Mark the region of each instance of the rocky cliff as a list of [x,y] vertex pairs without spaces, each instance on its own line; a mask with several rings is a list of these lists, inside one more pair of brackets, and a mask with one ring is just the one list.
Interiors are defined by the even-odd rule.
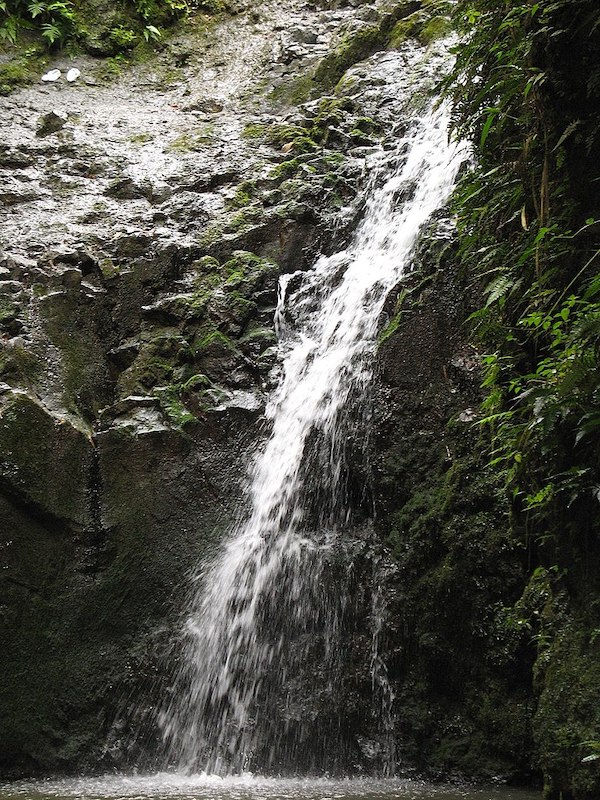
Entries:
[[[151,725],[153,700],[168,686],[174,632],[192,569],[212,555],[232,524],[243,495],[249,456],[264,435],[261,411],[279,370],[273,321],[279,275],[309,268],[319,252],[330,252],[346,240],[360,214],[370,152],[390,147],[432,91],[431,68],[439,36],[447,32],[446,3],[430,1],[311,5],[288,0],[200,11],[172,25],[153,46],[122,41],[129,22],[114,18],[114,3],[88,3],[89,23],[78,47],[35,59],[4,44],[0,55],[3,79],[1,177],[0,350],[0,623],[2,630],[0,705],[0,768],[8,775],[112,768],[150,762],[156,736]],[[464,323],[479,302],[480,284],[460,266],[453,220],[443,211],[423,235],[411,272],[390,298],[381,329],[373,402],[370,474],[357,466],[355,481],[367,485],[376,531],[356,546],[355,627],[349,634],[347,762],[343,768],[380,769],[382,736],[372,705],[368,621],[375,585],[385,588],[385,629],[380,643],[394,694],[395,743],[400,767],[434,775],[529,780],[534,772],[532,649],[505,621],[527,582],[528,558],[496,476],[479,455],[480,356]],[[38,80],[50,67],[63,73],[56,82]],[[72,65],[82,73],[71,83],[64,78]]]

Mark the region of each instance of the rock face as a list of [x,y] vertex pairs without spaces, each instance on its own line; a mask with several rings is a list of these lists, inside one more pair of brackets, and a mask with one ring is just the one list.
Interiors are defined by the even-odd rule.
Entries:
[[519,538],[510,526],[508,502],[496,488],[494,472],[481,463],[475,420],[479,419],[480,356],[469,341],[464,321],[477,306],[477,291],[469,277],[458,271],[447,220],[439,219],[426,230],[415,259],[415,271],[403,282],[396,300],[390,297],[390,319],[381,334],[379,375],[374,406],[374,487],[377,528],[390,549],[395,569],[392,586],[387,590],[390,631],[389,677],[394,683],[398,708],[398,740],[400,760],[432,775],[458,774],[525,781],[530,773],[532,699],[527,649],[503,627],[502,614],[519,599],[527,570]]
[[[291,3],[259,6],[207,26],[201,19],[172,33],[155,57],[108,80],[106,65],[80,57],[81,80],[24,88],[3,100],[1,222],[7,238],[0,261],[0,501],[3,529],[0,544],[0,671],[0,768],[7,774],[119,767],[152,751],[152,734],[145,726],[156,693],[166,690],[165,660],[192,568],[209,559],[230,527],[242,498],[248,459],[263,435],[261,417],[266,395],[278,376],[273,319],[280,274],[308,268],[317,254],[344,242],[358,217],[368,155],[374,147],[388,147],[427,93],[424,43],[432,38],[432,3],[362,4],[314,10]],[[384,650],[397,699],[394,712],[401,764],[435,771],[487,775],[524,773],[529,750],[527,678],[510,683],[518,657],[509,641],[491,646],[492,610],[513,599],[522,564],[505,524],[505,511],[483,476],[469,473],[469,453],[477,444],[469,424],[477,413],[477,356],[459,333],[469,309],[469,293],[453,265],[451,244],[439,219],[416,269],[390,301],[389,321],[383,320],[379,375],[375,392],[372,487],[377,537],[357,546],[357,573],[371,581],[375,564],[386,588]],[[380,767],[382,747],[370,707],[370,640],[358,623],[366,618],[372,589],[359,587],[348,669],[361,692],[348,701],[349,737],[360,768]],[[129,697],[145,698],[132,720]],[[67,71],[59,57],[50,66]]]

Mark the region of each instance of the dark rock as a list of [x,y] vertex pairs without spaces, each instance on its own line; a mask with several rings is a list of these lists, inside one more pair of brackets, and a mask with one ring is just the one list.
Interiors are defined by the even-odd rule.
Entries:
[[316,44],[318,40],[318,36],[315,31],[301,27],[292,27],[286,30],[286,35],[293,41],[305,44]]
[[208,114],[221,112],[224,106],[222,102],[213,98],[198,98],[200,99],[195,99],[188,102],[182,106],[182,110],[187,112],[194,111]]
[[62,129],[69,119],[68,113],[60,110],[53,110],[40,117],[37,123],[36,136],[43,137],[55,133]]
[[38,199],[42,196],[42,192],[34,186],[26,186],[20,181],[10,178],[4,184],[0,189],[0,200],[4,205],[9,206],[30,202]]
[[60,276],[61,284],[68,289],[76,289],[80,288],[82,279],[82,274],[81,270],[74,268],[63,270]]
[[[151,237],[146,233],[139,231],[134,232],[119,238],[115,242],[117,258],[121,259],[126,259],[137,258],[146,254],[152,242]],[[139,262],[138,266],[140,266],[145,262]]]
[[197,178],[194,182],[187,184],[181,186],[178,191],[194,192],[203,193],[211,191],[216,188],[237,181],[240,174],[232,170],[226,170],[224,171],[215,171]]
[[8,295],[18,293],[23,288],[21,282],[14,280],[2,280],[0,283],[0,295]]
[[35,156],[30,152],[24,151],[17,148],[10,148],[7,150],[0,153],[0,167],[12,169],[30,167],[35,161]]
[[101,413],[102,418],[107,416],[114,418],[136,410],[140,408],[159,408],[159,398],[152,396],[127,396],[118,402],[102,410]]
[[15,254],[10,255],[3,253],[0,262],[14,280],[21,281],[27,276],[33,275],[36,267],[36,261],[27,257]]
[[152,184],[149,181],[137,182],[131,178],[127,177],[113,180],[104,192],[107,196],[122,200],[143,199],[152,200],[153,190]]
[[[151,188],[149,200],[154,204],[160,204],[166,201],[173,193],[173,188],[166,183],[159,184],[153,184]],[[156,218],[156,213],[153,218]]]
[[24,392],[12,391],[1,396],[2,414],[0,420],[0,492],[17,502],[27,502],[42,515],[56,520],[63,524],[85,526],[87,522],[87,504],[85,498],[88,468],[90,463],[92,447],[88,436],[74,427],[66,418],[55,416]]
[[136,341],[126,342],[108,351],[109,358],[121,369],[126,369],[133,363],[139,352],[139,341],[135,340]]

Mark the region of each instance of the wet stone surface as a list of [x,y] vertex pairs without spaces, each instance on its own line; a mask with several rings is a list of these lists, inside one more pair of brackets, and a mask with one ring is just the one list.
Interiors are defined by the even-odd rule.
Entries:
[[[267,4],[208,25],[193,21],[171,37],[157,57],[107,78],[103,63],[85,56],[53,59],[46,77],[58,69],[59,79],[39,82],[2,99],[0,178],[3,271],[14,282],[15,308],[6,335],[18,330],[21,348],[36,361],[53,352],[57,381],[48,370],[8,366],[8,380],[40,397],[52,393],[66,418],[77,417],[93,429],[100,410],[71,392],[58,401],[66,383],[80,382],[84,376],[63,377],[80,369],[74,350],[91,352],[107,376],[103,402],[119,400],[121,383],[138,392],[183,383],[211,366],[195,362],[199,343],[212,333],[250,339],[255,376],[240,381],[264,391],[270,380],[260,363],[259,331],[272,326],[277,268],[270,268],[264,281],[233,285],[231,268],[223,268],[236,251],[252,252],[285,271],[308,268],[319,250],[340,239],[356,217],[351,203],[367,176],[368,157],[395,128],[420,56],[412,44],[400,51],[381,52],[354,68],[351,63],[335,93],[323,89],[312,78],[338,45],[360,34],[366,24],[385,20],[391,11],[371,6],[314,11],[299,3]],[[157,337],[176,327],[189,351],[172,364],[172,353],[165,358],[178,373],[120,381],[121,361],[109,355],[135,338],[140,355],[158,326]],[[167,302],[171,293],[179,299],[168,315],[149,315],[144,308]],[[94,334],[57,317],[63,311],[71,321],[79,314],[93,320]],[[215,320],[206,309],[213,292],[220,310]],[[238,370],[251,367],[236,344]],[[213,257],[213,265],[197,270],[198,259]],[[357,62],[384,41],[352,56]],[[310,86],[298,94],[297,80],[306,78]],[[69,82],[65,77],[75,66],[82,74]],[[69,346],[59,328],[67,329]]]
[[[360,217],[362,192],[371,178],[373,155],[382,151],[393,159],[392,142],[423,105],[425,63],[434,56],[415,41],[393,41],[393,24],[420,4],[409,2],[318,8],[288,0],[251,6],[207,24],[200,16],[168,37],[152,59],[109,73],[106,62],[85,56],[52,58],[46,69],[62,71],[57,81],[40,81],[0,99],[0,466],[0,510],[9,534],[0,542],[2,634],[0,705],[0,769],[16,774],[120,766],[156,744],[143,727],[157,693],[168,691],[168,677],[160,673],[192,565],[210,558],[239,512],[248,458],[264,437],[263,409],[280,367],[273,322],[279,275],[310,268],[319,253],[343,247]],[[132,723],[122,705],[134,694],[148,698],[134,724],[143,732],[137,742],[122,731]],[[356,681],[371,686],[364,666]],[[70,67],[81,71],[76,80],[65,80]],[[356,643],[368,654],[368,640]]]

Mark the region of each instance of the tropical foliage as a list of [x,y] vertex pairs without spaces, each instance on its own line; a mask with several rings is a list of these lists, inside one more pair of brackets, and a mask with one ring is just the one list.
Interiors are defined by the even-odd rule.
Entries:
[[[79,5],[71,0],[0,0],[0,40],[16,43],[20,30],[32,30],[40,32],[49,47],[81,36],[85,27],[85,21],[79,13]],[[193,0],[128,0],[123,5],[125,14],[129,16],[132,26],[120,25],[113,39],[125,49],[141,40],[155,40],[161,37],[161,26],[167,25],[198,7],[210,12],[220,11],[220,0],[209,0],[204,4],[200,4]]]
[[51,0],[51,2],[40,2],[36,0],[0,0],[0,38],[15,44],[19,28],[34,28],[40,30],[41,34],[49,45],[67,37],[73,33],[75,17],[73,3],[68,0]]
[[518,506],[538,513],[543,507],[600,510],[600,273],[600,118],[597,111],[600,100],[600,9],[594,0],[558,0],[522,3],[460,0],[456,9],[457,24],[465,40],[457,50],[456,68],[446,87],[454,101],[456,129],[474,143],[477,166],[462,182],[455,201],[459,219],[462,259],[475,271],[483,285],[486,303],[471,318],[486,351],[484,423],[492,433],[494,463],[501,467]]
[[[534,651],[532,677],[539,701],[533,725],[548,798],[597,798],[600,784],[596,746],[600,729],[600,685],[598,660],[600,554],[600,7],[597,0],[521,0],[457,0],[455,18],[461,41],[456,50],[456,65],[444,88],[453,101],[455,129],[473,143],[474,166],[463,178],[453,201],[459,227],[459,259],[481,289],[482,305],[469,319],[483,355],[483,400],[480,424],[483,448],[512,504],[512,525],[521,538],[531,580],[514,609]],[[533,609],[527,604],[541,576],[549,576],[543,602]]]

